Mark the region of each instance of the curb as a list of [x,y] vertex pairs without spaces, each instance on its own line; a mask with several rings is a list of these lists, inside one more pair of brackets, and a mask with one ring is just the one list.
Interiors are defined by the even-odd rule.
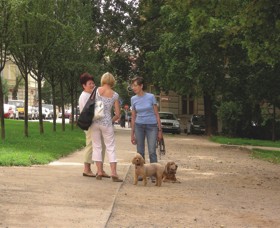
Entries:
[[115,192],[113,201],[111,206],[110,207],[110,212],[106,220],[105,226],[103,227],[107,227],[107,225],[111,217],[113,209],[114,209],[115,204],[117,196],[118,193],[121,188],[125,182],[126,179],[131,166],[132,165],[129,165],[125,173],[123,181],[118,187]]
[[267,150],[274,151],[280,151],[280,148],[274,147],[270,147],[254,146],[248,146],[236,145],[232,145],[222,144],[219,146],[227,148],[237,148],[241,150],[253,151],[251,150],[256,149]]

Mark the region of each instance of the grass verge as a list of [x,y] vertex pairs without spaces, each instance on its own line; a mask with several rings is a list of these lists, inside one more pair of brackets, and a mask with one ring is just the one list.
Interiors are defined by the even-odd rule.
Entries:
[[231,138],[220,136],[211,136],[210,140],[217,143],[231,145],[248,145],[253,146],[268,147],[279,148],[279,151],[263,149],[253,149],[252,151],[252,155],[255,159],[256,158],[274,163],[279,164],[280,164],[280,141],[274,141],[276,142],[265,140],[256,140],[252,139],[236,138]]
[[258,149],[253,149],[252,156],[255,158],[267,161],[272,163],[279,164],[280,164],[280,148],[279,151],[274,151]]
[[39,133],[39,122],[29,122],[28,127],[29,133],[29,137],[24,137],[24,122],[16,120],[5,120],[6,138],[4,141],[0,141],[1,145],[0,152],[0,166],[28,166],[42,164],[47,164],[64,156],[66,156],[81,148],[85,143],[85,136],[82,130],[78,128],[71,130],[71,125],[66,124],[64,133],[61,129],[61,124],[57,124],[57,131],[53,133],[52,126],[53,124],[49,122],[44,122],[44,135]]

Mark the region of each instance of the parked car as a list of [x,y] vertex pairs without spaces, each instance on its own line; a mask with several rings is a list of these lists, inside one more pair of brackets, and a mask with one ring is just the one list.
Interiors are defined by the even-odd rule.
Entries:
[[[71,114],[71,110],[69,110],[65,109],[64,114],[64,116],[66,119],[70,117]],[[62,118],[62,112],[60,112],[59,111],[58,118]]]
[[39,112],[38,107],[32,106],[31,109],[33,115],[33,119],[35,120],[39,119]]
[[53,105],[51,104],[42,104],[42,107],[49,109],[48,118],[48,119],[52,119],[54,114],[53,107]]
[[35,117],[35,113],[34,110],[32,106],[28,106],[28,119],[31,120],[35,119],[34,115]]
[[189,129],[187,129],[186,128],[185,133],[194,134],[204,134],[206,130],[205,117],[204,115],[192,115],[190,120],[189,123]]
[[172,112],[159,112],[159,114],[161,122],[163,132],[176,134],[180,134],[181,132],[181,130],[179,120]]
[[50,114],[51,113],[49,109],[45,107],[42,106],[42,113],[43,119],[51,119],[52,118]]

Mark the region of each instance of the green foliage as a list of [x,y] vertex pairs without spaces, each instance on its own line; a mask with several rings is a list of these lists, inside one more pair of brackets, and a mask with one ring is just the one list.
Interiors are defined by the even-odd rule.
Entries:
[[238,123],[240,122],[242,113],[242,108],[240,104],[232,101],[228,101],[230,102],[224,102],[221,104],[219,109],[217,113],[218,117],[221,119],[224,132],[230,135],[236,135],[238,129]]
[[[94,75],[97,85],[103,72],[110,71],[115,75],[120,86],[116,87],[122,98],[126,100],[126,88],[120,88],[135,74],[145,77],[146,81],[154,85],[156,92],[173,90],[182,95],[204,96],[205,100],[205,113],[210,116],[207,120],[215,119],[215,111],[220,108],[214,100],[218,100],[222,105],[228,102],[239,104],[235,111],[233,107],[228,111],[235,115],[236,119],[224,118],[227,131],[236,134],[243,135],[235,130],[247,131],[250,122],[254,119],[260,120],[260,112],[257,106],[263,102],[268,102],[271,106],[280,107],[279,91],[280,83],[279,71],[280,35],[280,5],[278,0],[239,0],[225,1],[209,0],[183,1],[179,0],[107,1],[73,0],[69,1],[41,0],[2,0],[1,4],[11,3],[11,9],[16,12],[11,23],[12,39],[4,39],[12,44],[10,49],[18,59],[17,64],[26,70],[32,69],[34,74],[40,73],[40,77],[46,79],[51,86],[52,98],[56,98],[57,102],[63,104],[62,100],[66,97],[65,104],[69,102],[75,107],[80,89],[77,76],[86,71]],[[56,96],[57,87],[61,81],[66,92],[60,94],[60,98]],[[136,64],[132,67],[132,59],[136,60]],[[226,112],[222,106],[220,112]],[[0,33],[0,37],[4,37],[4,33]],[[2,25],[3,19],[1,15],[0,20]]]
[[253,63],[264,63],[273,66],[276,64],[279,64],[280,54],[280,5],[278,0],[262,0],[256,1],[250,0],[252,1],[247,1],[247,3],[243,9],[242,13],[238,15],[242,33],[244,34],[244,38],[242,42],[244,46],[248,51],[248,55],[250,59]]
[[130,102],[131,94],[130,95],[128,91],[127,92],[127,87],[130,85],[126,82],[122,82],[120,81],[119,83],[119,80],[114,89],[117,91],[120,97],[120,99],[122,102],[122,107],[127,104],[128,105],[130,106]]
[[43,135],[38,132],[38,122],[33,122],[29,123],[30,137],[27,138],[22,135],[22,130],[24,122],[15,120],[6,120],[6,130],[7,134],[6,140],[1,142],[0,153],[0,166],[28,166],[38,164],[46,164],[67,155],[84,146],[85,140],[84,132],[77,128],[73,130],[70,129],[70,125],[67,125],[66,132],[59,131],[55,132],[52,131],[52,124],[48,122],[44,122],[45,134]]

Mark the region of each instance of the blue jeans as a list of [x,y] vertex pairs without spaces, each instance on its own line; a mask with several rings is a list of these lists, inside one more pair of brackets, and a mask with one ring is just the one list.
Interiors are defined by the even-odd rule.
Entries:
[[148,148],[150,163],[154,163],[157,162],[156,146],[157,140],[158,129],[157,124],[139,124],[135,123],[135,134],[137,145],[137,152],[142,155],[142,156],[145,160],[145,136],[147,139]]

